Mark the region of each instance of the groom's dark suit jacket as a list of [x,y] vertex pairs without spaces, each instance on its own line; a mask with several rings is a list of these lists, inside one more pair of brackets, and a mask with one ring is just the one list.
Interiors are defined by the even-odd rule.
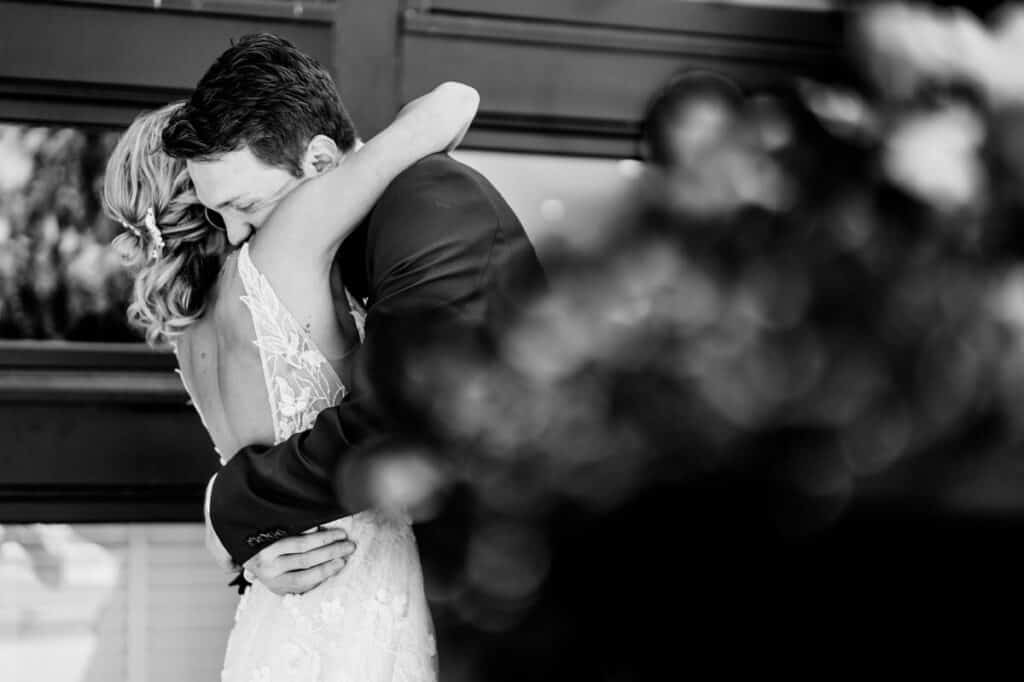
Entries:
[[354,337],[354,327],[341,283],[367,304],[366,336],[344,378],[351,391],[341,405],[322,411],[313,428],[273,447],[253,446],[240,451],[217,473],[210,501],[210,518],[218,537],[236,562],[243,563],[275,539],[299,533],[317,524],[362,510],[363,501],[340,491],[353,489],[340,479],[367,443],[389,438],[416,437],[417,418],[403,412],[396,397],[401,393],[400,358],[405,350],[428,341],[464,339],[477,334],[488,335],[504,327],[545,283],[543,272],[519,220],[494,187],[481,174],[441,153],[417,162],[393,181],[364,221],[339,249],[333,273],[332,289],[339,324]]

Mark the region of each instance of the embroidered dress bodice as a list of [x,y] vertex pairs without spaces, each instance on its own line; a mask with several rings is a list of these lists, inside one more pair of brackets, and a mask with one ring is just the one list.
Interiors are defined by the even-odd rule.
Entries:
[[[357,547],[342,572],[305,594],[278,596],[256,581],[240,600],[228,644],[222,676],[224,682],[436,682],[437,675],[433,627],[426,602],[415,539],[407,520],[377,511],[365,511],[324,525],[344,528]],[[247,243],[238,252],[237,267],[244,291],[242,298],[251,315],[274,426],[275,443],[312,427],[320,410],[339,404],[347,390],[306,329],[301,326],[251,260]],[[345,291],[362,341],[364,316],[363,308]]]

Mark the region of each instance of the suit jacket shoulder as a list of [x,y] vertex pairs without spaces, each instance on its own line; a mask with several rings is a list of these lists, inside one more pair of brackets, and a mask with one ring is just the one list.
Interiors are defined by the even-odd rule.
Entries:
[[517,280],[543,280],[538,261],[519,220],[496,188],[477,171],[445,154],[433,154],[410,166],[390,184],[364,222],[342,247],[340,258],[346,284],[355,294],[368,299],[370,307],[397,303],[420,306],[470,305],[494,292],[493,273],[501,280],[514,273]]

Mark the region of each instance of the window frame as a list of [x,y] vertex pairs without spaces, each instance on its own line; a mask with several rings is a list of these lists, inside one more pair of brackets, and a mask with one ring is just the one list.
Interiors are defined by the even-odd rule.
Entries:
[[[78,343],[0,340],[0,523],[51,522],[200,522],[204,488],[219,459],[174,370],[175,361],[168,349],[152,349],[142,344]],[[126,127],[138,113],[184,97],[209,64],[235,37],[261,29],[281,34],[326,65],[331,63],[335,2],[305,2],[302,17],[279,3],[211,0],[198,7],[190,0],[164,0],[159,10],[143,0],[44,0],[37,2],[0,0],[0,107],[4,122],[105,129]],[[174,59],[152,60],[152,54],[174,54]],[[187,50],[178,50],[181,36],[188,36]]]
[[[481,89],[481,112],[463,144],[468,149],[625,158],[638,156],[639,125],[647,97],[679,67],[713,64],[753,86],[793,73],[841,69],[837,52],[842,29],[842,13],[643,0],[598,2],[586,13],[572,0],[528,0],[514,5],[498,0],[444,0],[304,1],[301,16],[288,4],[257,0],[162,0],[158,10],[150,0],[0,0],[0,107],[5,121],[104,128],[127,126],[138,113],[186,96],[207,65],[237,36],[254,31],[277,32],[330,68],[364,139],[385,127],[403,103],[446,79],[462,79]],[[165,350],[95,344],[0,342],[0,522],[60,521],[200,521],[204,485],[217,464],[209,438],[172,373],[173,357]],[[815,39],[796,41],[794,27]]]

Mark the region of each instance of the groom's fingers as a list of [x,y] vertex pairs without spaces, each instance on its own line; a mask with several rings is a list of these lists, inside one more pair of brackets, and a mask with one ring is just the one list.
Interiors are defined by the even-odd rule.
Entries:
[[304,553],[337,542],[347,539],[347,533],[339,529],[328,529],[289,537],[279,540],[256,555],[264,562],[272,560],[283,555]]
[[346,558],[355,550],[355,544],[350,541],[337,542],[301,553],[284,555],[280,556],[277,561],[277,566],[282,572],[299,571],[315,567],[335,559]]
[[277,594],[300,593],[310,590],[325,580],[341,571],[347,558],[355,549],[355,544],[349,540],[346,532],[339,529],[327,529],[285,538],[262,550],[246,563],[245,568],[271,591]]
[[285,585],[284,591],[288,593],[304,593],[316,587],[329,578],[340,572],[344,567],[347,561],[343,558],[337,558],[310,569],[291,572],[280,577],[279,581]]

